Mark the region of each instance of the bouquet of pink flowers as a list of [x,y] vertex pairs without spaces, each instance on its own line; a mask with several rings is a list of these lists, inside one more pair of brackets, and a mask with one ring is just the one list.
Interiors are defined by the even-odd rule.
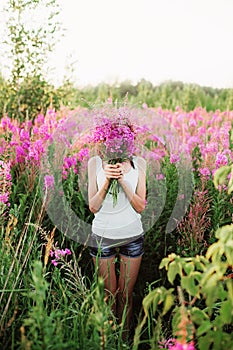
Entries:
[[[108,117],[104,116],[97,125],[93,134],[93,140],[95,143],[99,143],[100,147],[99,148],[102,159],[110,164],[114,164],[121,163],[129,159],[131,159],[135,151],[135,146],[134,142],[135,134],[133,127],[124,116],[119,115],[118,113],[117,117]],[[118,180],[116,179],[111,179],[110,185],[108,191],[108,193],[112,194],[113,200],[113,206],[117,205],[116,204],[119,191]]]

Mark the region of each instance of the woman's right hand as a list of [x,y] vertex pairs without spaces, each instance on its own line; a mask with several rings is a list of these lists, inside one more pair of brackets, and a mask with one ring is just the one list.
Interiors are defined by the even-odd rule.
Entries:
[[110,180],[111,179],[119,179],[122,175],[122,170],[119,164],[105,164],[103,170],[104,168],[104,174],[105,172],[106,179]]

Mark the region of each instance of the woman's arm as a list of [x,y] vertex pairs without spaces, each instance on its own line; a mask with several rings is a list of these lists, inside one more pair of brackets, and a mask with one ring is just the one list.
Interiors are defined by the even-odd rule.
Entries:
[[100,208],[108,190],[109,185],[109,181],[106,177],[106,179],[103,185],[99,190],[97,189],[96,172],[96,158],[94,157],[90,159],[88,163],[88,197],[89,207],[90,211],[94,213],[98,212]]
[[[138,172],[139,172],[137,188],[135,194],[129,185],[124,179],[123,174],[118,180],[118,181],[123,189],[129,200],[133,208],[139,213],[140,213],[145,209],[146,201],[146,162],[143,158],[139,157],[138,158]],[[121,167],[121,165],[118,166]]]
[[88,166],[88,197],[89,207],[90,211],[94,213],[98,212],[104,200],[108,190],[110,183],[110,178],[114,178],[118,179],[120,175],[120,170],[117,165],[106,164],[104,168],[104,171],[106,178],[102,187],[98,190],[97,186],[96,175],[96,158],[94,157],[89,159]]

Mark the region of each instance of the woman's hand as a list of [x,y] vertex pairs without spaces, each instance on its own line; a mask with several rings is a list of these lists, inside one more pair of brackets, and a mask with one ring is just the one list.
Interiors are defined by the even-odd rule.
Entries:
[[120,180],[123,176],[123,172],[122,165],[119,163],[115,164],[105,164],[104,167],[104,171],[105,175],[108,180],[113,179],[115,179]]
[[124,164],[120,163],[115,164],[118,166],[119,175],[117,179],[120,185],[124,180],[124,170],[123,165]]

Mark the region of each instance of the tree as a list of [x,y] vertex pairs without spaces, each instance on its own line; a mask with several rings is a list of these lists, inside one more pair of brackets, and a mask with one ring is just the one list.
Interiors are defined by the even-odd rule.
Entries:
[[[61,26],[57,19],[59,12],[59,7],[56,0],[8,0],[4,10],[7,17],[6,39],[4,43],[9,47],[9,57],[11,60],[11,75],[9,81],[9,90],[12,90],[10,102],[8,103],[7,110],[8,114],[23,119],[28,112],[31,117],[46,106],[44,99],[46,95],[52,88],[47,82],[44,77],[45,73],[45,65],[47,61],[49,52],[53,50],[58,39],[56,35],[61,30]],[[46,103],[49,104],[49,97]]]

